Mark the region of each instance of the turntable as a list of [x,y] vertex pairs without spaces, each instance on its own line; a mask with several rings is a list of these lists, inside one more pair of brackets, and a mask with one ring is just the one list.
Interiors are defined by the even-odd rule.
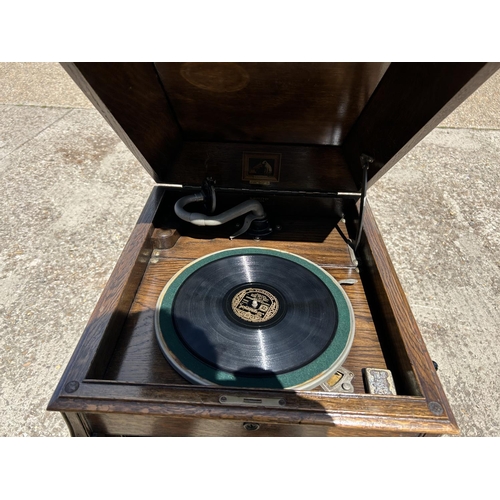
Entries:
[[75,63],[63,65],[159,185],[154,188],[47,409],[61,412],[74,436],[409,436],[455,434],[459,431],[436,372],[398,280],[365,196],[369,187],[500,67],[492,63]]
[[337,282],[319,266],[296,255],[265,248],[245,248],[223,250],[194,261],[172,278],[161,293],[157,304],[155,320],[156,332],[163,353],[177,371],[193,383],[227,386],[297,389],[313,389],[333,377],[348,354],[354,338],[354,313],[348,297]]

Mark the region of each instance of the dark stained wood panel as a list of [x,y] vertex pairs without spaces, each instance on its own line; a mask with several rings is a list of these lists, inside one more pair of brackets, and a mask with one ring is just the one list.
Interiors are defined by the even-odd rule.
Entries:
[[[164,183],[199,185],[207,174],[219,177],[221,185],[240,188],[248,186],[241,179],[242,152],[265,148],[270,152],[283,153],[283,166],[280,182],[271,184],[271,188],[334,191],[358,191],[361,178],[360,154],[368,154],[376,160],[369,170],[369,184],[373,183],[410,150],[500,67],[500,63],[310,63],[62,63],[62,65],[155,180]],[[332,146],[342,146],[338,152]]]
[[90,100],[153,178],[159,182],[168,182],[167,172],[177,153],[181,143],[181,132],[173,114],[158,77],[153,63],[62,63],[63,67]]
[[359,184],[362,177],[361,173],[360,154],[370,155],[375,161],[367,172],[370,186],[404,156],[483,83],[499,69],[500,63],[477,63],[392,63],[357,121],[349,133],[343,145],[345,156],[354,177]]
[[216,63],[188,63],[155,63],[168,97],[187,140],[332,145],[339,145],[362,110],[387,68],[387,63]]
[[[339,147],[303,146],[295,146],[283,144],[259,144],[204,142],[184,142],[175,163],[168,175],[169,183],[199,186],[207,176],[213,177],[219,187],[272,189],[333,192],[357,192],[357,187]],[[271,153],[281,153],[281,168],[279,182],[271,182],[268,186],[251,183],[242,179],[243,154],[248,152]]]

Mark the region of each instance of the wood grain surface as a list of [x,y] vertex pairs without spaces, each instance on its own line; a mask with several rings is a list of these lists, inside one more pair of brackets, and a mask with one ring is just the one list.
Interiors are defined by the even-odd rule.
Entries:
[[[176,237],[175,245],[167,249],[155,248],[131,308],[118,343],[103,378],[110,380],[125,381],[137,383],[152,383],[181,384],[186,383],[165,359],[158,346],[154,326],[154,319],[157,300],[164,287],[175,274],[193,260],[221,250],[250,246],[275,249],[297,254],[320,265],[336,280],[355,279],[356,284],[343,286],[355,311],[355,325],[356,331],[354,343],[344,367],[355,374],[353,384],[357,392],[364,393],[362,369],[367,367],[387,368],[378,340],[360,278],[346,243],[336,228],[332,228],[329,220],[318,217],[314,219],[294,219],[294,224],[285,224],[285,228],[271,239],[261,241],[238,239],[230,241],[227,237],[210,239],[187,236]],[[330,232],[320,243],[304,242],[312,237],[306,233],[322,232],[329,227]],[[196,227],[187,225],[185,230],[195,235],[199,232]],[[347,229],[340,221],[339,228],[346,235]],[[292,234],[287,233],[294,233],[296,241],[290,241]]]
[[439,379],[401,285],[398,279],[379,230],[368,203],[366,208],[368,215],[364,229],[364,239],[361,251],[363,255],[365,281],[370,292],[370,297],[374,319],[379,323],[379,331],[384,333],[380,337],[382,345],[385,346],[391,369],[398,374],[396,379],[400,387],[404,387],[405,393],[424,396],[429,405],[439,404],[442,409],[442,413],[448,417],[453,426],[457,428],[456,422]]
[[165,181],[165,172],[172,163],[181,145],[182,135],[152,63],[62,63],[63,67],[94,105],[151,176],[157,181]]
[[[169,171],[168,182],[191,186],[199,186],[206,177],[212,177],[220,187],[271,189],[334,192],[357,192],[357,188],[340,148],[333,146],[320,146],[277,144],[229,143],[192,141],[185,141],[182,145],[173,168]],[[274,153],[281,153],[281,168],[279,182],[271,182],[269,186],[252,184],[248,181],[244,181],[242,173],[243,156],[245,152]]]
[[[83,383],[78,395],[61,399],[59,409],[66,415],[78,415],[78,419],[71,418],[77,434],[88,435],[96,432],[108,435],[144,435],[155,421],[151,435],[174,435],[197,436],[197,425],[193,427],[191,423],[196,422],[213,435],[233,435],[234,422],[256,422],[262,424],[271,424],[275,435],[295,435],[302,432],[308,436],[307,425],[318,429],[316,435],[351,435],[366,436],[415,434],[438,435],[444,433],[456,433],[445,416],[435,416],[430,413],[424,398],[399,396],[345,395],[306,391],[279,391],[197,386],[167,386],[155,384],[136,384],[95,381],[90,380]],[[220,395],[256,398],[282,398],[286,404],[277,408],[254,405],[220,405]],[[90,425],[90,418],[95,422],[98,427]]]
[[[112,380],[142,383],[152,383],[181,384],[186,383],[171,367],[159,349],[154,328],[154,319],[157,300],[164,287],[171,277],[188,263],[185,259],[165,258],[160,257],[149,265],[130,311],[128,320],[125,326],[104,378]],[[361,370],[366,367],[386,368],[385,361],[378,342],[377,336],[359,277],[354,268],[345,268],[326,268],[327,272],[336,279],[357,279],[357,283],[344,287],[355,311],[356,321],[356,332],[353,346],[344,367],[352,371],[355,375],[353,382],[356,391],[364,394],[364,389]],[[181,238],[176,246],[188,243]]]
[[389,63],[364,63],[360,62],[328,63],[187,63],[154,63],[187,141],[204,141],[332,145],[340,144],[370,97]]
[[362,177],[361,173],[360,154],[370,155],[375,161],[368,172],[370,186],[393,166],[496,71],[500,67],[500,63],[459,63],[408,63],[400,62],[391,64],[371,98],[365,107],[343,143],[342,148],[354,178],[359,185]]
[[497,70],[500,63],[383,63],[62,63],[66,70],[156,181],[199,186],[206,175],[220,177],[221,186],[244,187],[240,176],[243,150],[283,153],[283,179],[275,185],[280,189],[357,191],[361,181],[360,154],[367,154],[375,160],[369,171],[369,185],[377,180]]
[[[172,369],[159,350],[154,331],[154,311],[159,294],[172,275],[194,259],[224,248],[249,246],[248,239],[230,241],[225,237],[201,238],[198,229],[180,225],[175,229],[156,225],[152,221],[165,221],[170,217],[159,212],[169,212],[178,194],[163,187],[155,189],[107,286],[93,316],[48,408],[62,412],[75,435],[249,435],[244,422],[258,422],[261,435],[426,435],[453,434],[458,432],[441,387],[408,307],[380,236],[374,228],[371,211],[367,210],[366,233],[362,243],[360,275],[342,235],[352,230],[341,223],[335,228],[338,219],[320,218],[294,218],[296,225],[290,225],[267,241],[251,242],[251,246],[273,247],[302,255],[317,263],[336,279],[355,278],[356,283],[345,288],[355,310],[356,332],[354,343],[344,366],[355,374],[353,394],[334,394],[320,390],[306,391],[241,389],[191,385]],[[394,375],[401,392],[396,396],[376,396],[365,393],[360,371],[366,367],[400,366],[394,356],[401,356],[407,360],[404,370],[396,369]],[[257,405],[220,404],[221,391],[243,398],[285,398],[284,408],[270,408]],[[414,375],[419,390],[403,382],[406,368]],[[356,218],[354,203],[347,200],[345,210],[350,218]],[[389,321],[385,324],[375,321],[378,306]],[[120,322],[109,321],[116,311],[123,311]],[[170,244],[161,243],[160,232],[170,235]],[[304,233],[293,238],[290,234],[298,229]]]

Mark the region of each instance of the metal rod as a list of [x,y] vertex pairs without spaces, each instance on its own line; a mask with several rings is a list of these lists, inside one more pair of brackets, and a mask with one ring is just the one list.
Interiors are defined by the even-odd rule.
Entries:
[[359,225],[357,235],[355,241],[353,245],[354,252],[356,252],[358,248],[361,238],[363,226],[364,212],[365,205],[366,201],[367,187],[367,182],[368,176],[367,174],[370,163],[373,163],[373,158],[363,154],[361,155],[362,171],[363,175],[362,180],[361,193],[360,206]]
[[[316,197],[339,198],[359,198],[363,193],[349,192],[334,192],[326,191],[328,192],[315,191],[283,190],[263,189],[241,188],[222,187],[216,186],[215,189],[217,192],[236,193],[243,193],[255,195],[273,195],[304,196]],[[190,186],[184,185],[183,188],[190,189],[199,189],[199,186]]]
[[[289,190],[267,189],[236,188],[215,186],[215,190],[224,193],[234,193],[239,194],[241,193],[253,195],[267,195],[290,196],[310,196],[316,198],[359,198],[363,193],[353,193],[342,191],[295,191]],[[191,189],[194,191],[199,191],[201,186],[191,186],[183,184],[157,184],[158,186],[162,186],[173,190],[186,189]]]

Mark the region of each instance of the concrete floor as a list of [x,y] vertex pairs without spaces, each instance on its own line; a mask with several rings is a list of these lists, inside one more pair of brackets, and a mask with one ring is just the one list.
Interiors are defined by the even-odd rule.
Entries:
[[[154,182],[57,63],[0,63],[0,218],[0,385],[0,436],[68,436],[67,427],[59,415],[44,410],[150,192]],[[500,398],[496,383],[500,375],[498,327],[500,323],[500,239],[499,234],[500,76],[496,74],[370,190],[369,199],[397,271],[431,355],[439,364],[438,372],[464,436],[500,436]]]

